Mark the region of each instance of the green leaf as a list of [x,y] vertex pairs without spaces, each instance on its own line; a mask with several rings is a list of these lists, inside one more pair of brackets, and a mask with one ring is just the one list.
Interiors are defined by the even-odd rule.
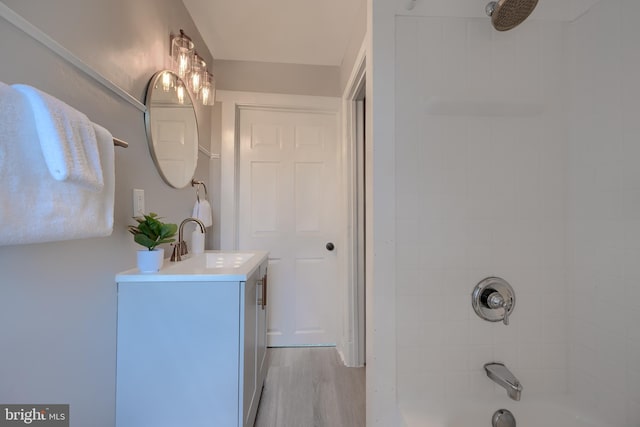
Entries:
[[143,234],[136,234],[134,237],[134,241],[139,244],[151,250],[157,245],[156,241],[151,239],[145,235]]
[[177,225],[175,224],[163,224],[161,227],[159,235],[162,239],[174,236],[176,234],[177,230]]
[[168,238],[170,239],[163,239],[157,242],[158,246],[160,244],[164,244],[173,242],[177,239],[173,238]]
[[137,226],[131,225],[128,226],[128,231],[134,235],[134,241],[152,251],[157,245],[175,241],[176,240],[171,238],[177,233],[178,228],[176,224],[166,224],[162,222],[157,214],[152,212],[148,214],[143,214],[143,216],[134,217],[134,219],[138,224]]

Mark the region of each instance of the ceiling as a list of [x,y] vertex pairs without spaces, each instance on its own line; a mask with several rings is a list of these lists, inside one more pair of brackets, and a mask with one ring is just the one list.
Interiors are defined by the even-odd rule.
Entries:
[[[366,0],[183,0],[197,27],[215,59],[340,66],[354,29],[366,13]],[[486,17],[484,10],[489,0],[387,0],[396,2],[397,15],[418,16],[465,17]],[[540,0],[530,19],[561,21],[574,21],[600,0]]]
[[355,25],[359,18],[364,19],[366,0],[182,0],[215,59],[269,62],[337,66],[341,64]]
[[[491,0],[396,0],[398,4],[396,11],[398,15],[413,16],[469,17],[486,17],[485,11],[485,7]],[[556,21],[573,21],[579,17],[600,0],[539,0],[535,10],[529,19],[534,19]]]

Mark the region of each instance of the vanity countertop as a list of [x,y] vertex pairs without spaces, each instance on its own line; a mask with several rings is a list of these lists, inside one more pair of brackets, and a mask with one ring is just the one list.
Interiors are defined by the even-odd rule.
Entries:
[[207,251],[197,255],[188,255],[179,262],[171,262],[165,258],[163,268],[158,273],[142,273],[136,268],[124,271],[116,275],[116,283],[133,282],[168,282],[199,281],[203,282],[220,281],[245,281],[268,256],[266,251]]

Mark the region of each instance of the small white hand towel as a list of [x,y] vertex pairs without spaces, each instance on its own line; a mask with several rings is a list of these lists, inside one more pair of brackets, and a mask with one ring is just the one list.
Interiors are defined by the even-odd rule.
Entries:
[[50,174],[38,142],[38,135],[29,103],[24,95],[10,86],[0,83],[0,184],[0,246],[80,239],[84,238],[108,236],[113,231],[115,182],[113,138],[109,132],[96,125],[94,130],[97,135],[102,169],[104,173],[104,189],[100,192],[95,192],[66,181],[57,181]]
[[42,152],[49,170],[53,178],[59,181],[71,181],[96,192],[101,191],[105,185],[100,160],[100,155],[93,125],[86,115],[78,111],[56,98],[30,86],[19,84],[15,84],[11,86],[25,95],[28,100],[35,119],[35,124]]
[[209,227],[213,224],[212,217],[212,212],[211,207],[209,203],[206,199],[201,199],[198,203],[198,201],[195,202],[193,210],[193,217],[202,221],[205,227]]

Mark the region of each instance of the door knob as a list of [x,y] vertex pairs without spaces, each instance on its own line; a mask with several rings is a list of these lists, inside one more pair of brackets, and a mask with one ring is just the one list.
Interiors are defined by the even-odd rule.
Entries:
[[326,244],[326,249],[329,251],[333,251],[335,249],[335,245],[331,242],[330,242]]

